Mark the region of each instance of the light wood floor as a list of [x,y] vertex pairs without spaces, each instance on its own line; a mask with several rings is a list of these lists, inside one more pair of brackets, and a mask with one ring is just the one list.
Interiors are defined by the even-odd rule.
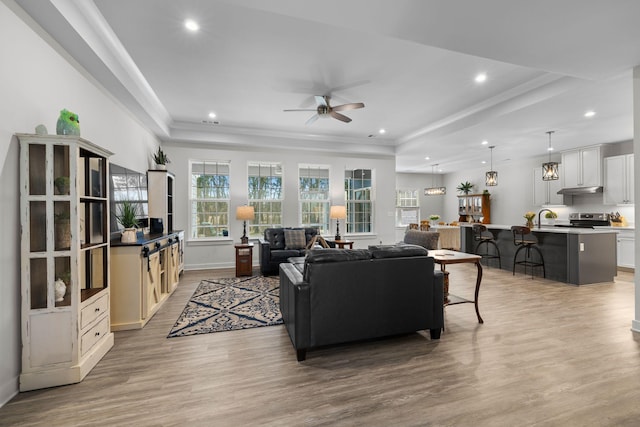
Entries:
[[[82,383],[20,394],[0,409],[0,425],[20,426],[337,426],[640,426],[640,346],[629,329],[634,315],[633,274],[620,272],[615,282],[577,287],[487,268],[480,294],[480,311],[486,323],[478,325],[472,304],[446,307],[446,329],[439,341],[431,341],[425,333],[331,347],[308,352],[307,360],[299,364],[284,327],[278,326],[169,339],[165,338],[201,278],[233,276],[232,270],[186,272],[173,296],[143,330],[116,332],[114,347]],[[454,265],[449,268],[452,294],[472,295],[473,265]]]

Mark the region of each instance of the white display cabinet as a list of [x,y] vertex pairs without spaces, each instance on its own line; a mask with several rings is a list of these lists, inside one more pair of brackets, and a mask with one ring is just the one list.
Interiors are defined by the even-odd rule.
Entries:
[[20,390],[24,391],[80,382],[114,344],[114,338],[110,330],[109,303],[109,209],[107,184],[109,152],[80,137],[69,136],[17,134],[20,144],[21,239],[22,369],[20,377]]

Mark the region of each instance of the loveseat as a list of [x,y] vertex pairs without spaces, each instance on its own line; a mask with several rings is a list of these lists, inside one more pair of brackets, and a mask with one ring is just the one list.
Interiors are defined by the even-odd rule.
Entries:
[[321,346],[415,332],[429,329],[431,339],[439,339],[443,324],[443,272],[434,269],[434,259],[427,256],[427,250],[418,246],[406,245],[402,246],[374,247],[367,249],[315,249],[310,251],[304,259],[280,264],[280,308],[284,323],[297,354],[297,361],[305,360],[307,350]]
[[263,275],[271,275],[278,274],[278,267],[280,263],[285,262],[290,258],[304,256],[306,253],[306,248],[309,243],[317,233],[317,229],[313,228],[267,228],[264,232],[264,238],[259,239],[259,254],[260,270]]

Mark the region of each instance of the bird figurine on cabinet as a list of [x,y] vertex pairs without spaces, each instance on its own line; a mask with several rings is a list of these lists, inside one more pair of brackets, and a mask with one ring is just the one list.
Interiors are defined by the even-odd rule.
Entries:
[[78,115],[65,109],[60,111],[60,115],[57,122],[56,131],[57,135],[80,135],[79,119]]

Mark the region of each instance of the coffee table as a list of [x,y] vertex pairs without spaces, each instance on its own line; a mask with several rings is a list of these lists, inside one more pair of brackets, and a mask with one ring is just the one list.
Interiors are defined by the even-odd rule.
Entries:
[[482,278],[482,268],[481,261],[482,257],[478,255],[448,250],[429,250],[428,255],[434,258],[435,263],[440,264],[442,270],[445,274],[445,280],[448,280],[448,272],[446,272],[446,265],[464,263],[472,263],[476,265],[477,271],[474,299],[472,300],[466,299],[455,295],[449,294],[445,298],[444,305],[453,305],[467,303],[472,303],[474,304],[478,322],[482,324],[484,322],[479,312],[478,301],[479,292]]

